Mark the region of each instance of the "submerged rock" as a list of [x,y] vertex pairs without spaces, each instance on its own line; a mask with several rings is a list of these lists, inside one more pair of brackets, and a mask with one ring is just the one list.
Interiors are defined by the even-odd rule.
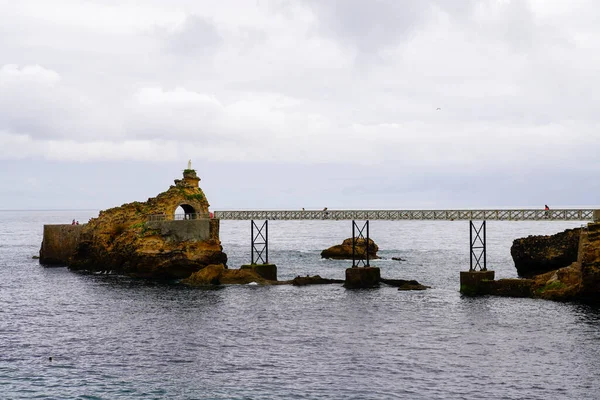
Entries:
[[[328,259],[336,259],[351,260],[353,256],[352,242],[353,238],[345,239],[342,244],[333,246],[321,252],[321,257]],[[357,240],[355,259],[366,259],[366,240],[361,238]],[[379,249],[377,244],[371,239],[368,241],[369,259],[378,259],[377,252]]]
[[511,254],[515,264],[519,276],[528,278],[536,275],[566,267],[577,260],[578,248],[581,229],[569,229],[555,235],[541,236],[530,236],[526,238],[516,239],[511,248]]
[[343,284],[345,280],[323,278],[318,275],[313,276],[308,276],[304,277],[298,276],[291,281],[292,285],[297,286],[302,286],[320,284]]
[[413,280],[389,279],[381,278],[381,282],[394,287],[398,287],[398,290],[425,290],[431,287],[423,285],[418,282],[419,281]]

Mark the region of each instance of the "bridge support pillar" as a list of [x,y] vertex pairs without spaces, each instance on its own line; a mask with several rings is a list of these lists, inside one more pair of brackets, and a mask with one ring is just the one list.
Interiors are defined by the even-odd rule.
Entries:
[[467,295],[475,295],[484,294],[487,292],[484,288],[487,282],[495,280],[495,271],[460,271],[460,292]]
[[470,233],[470,267],[469,271],[464,271],[460,272],[460,292],[469,295],[476,295],[485,294],[484,285],[489,281],[493,281],[495,277],[495,272],[487,270],[486,238],[486,221],[484,220],[478,228],[472,221],[469,221]]
[[[367,219],[361,228],[353,219],[352,224],[352,267],[347,269],[345,273],[346,278],[344,285],[347,288],[370,288],[379,286],[380,278],[380,269],[376,267],[371,267],[369,260],[369,222]],[[364,244],[364,258],[359,254],[358,247]]]
[[267,280],[277,281],[277,268],[275,264],[253,264],[249,265],[242,265],[239,269],[250,269],[252,270],[261,277]]
[[268,220],[265,220],[262,224],[258,224],[253,220],[251,220],[251,264],[241,265],[240,269],[251,269],[264,279],[273,281],[277,281],[277,268],[275,264],[270,264],[268,257]]
[[349,288],[370,288],[379,286],[379,283],[381,278],[380,273],[380,269],[376,267],[362,267],[360,268],[355,267],[351,268],[347,268],[346,270],[344,287]]
[[251,265],[257,264],[257,261],[262,261],[263,264],[268,264],[268,220],[265,220],[262,225],[257,224],[254,220],[251,220]]

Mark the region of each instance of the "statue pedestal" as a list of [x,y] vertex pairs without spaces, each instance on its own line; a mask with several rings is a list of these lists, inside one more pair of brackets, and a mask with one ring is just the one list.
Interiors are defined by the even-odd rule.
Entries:
[[380,279],[380,269],[376,267],[354,267],[346,269],[346,277],[344,287],[349,288],[370,288],[379,286]]

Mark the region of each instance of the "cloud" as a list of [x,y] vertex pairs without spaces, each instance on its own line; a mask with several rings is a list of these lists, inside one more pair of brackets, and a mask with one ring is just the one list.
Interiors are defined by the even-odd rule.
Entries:
[[305,3],[316,13],[319,23],[320,32],[331,35],[344,44],[355,47],[359,52],[370,54],[374,53],[386,47],[395,45],[410,38],[415,32],[433,19],[435,10],[440,10],[451,16],[462,16],[471,12],[475,2],[468,0],[425,0],[421,1],[401,0],[335,0],[329,1],[305,0]]
[[0,129],[17,134],[24,134],[36,139],[75,139],[83,140],[101,135],[110,136],[117,133],[118,128],[110,123],[110,120],[103,119],[105,112],[110,110],[103,110],[84,94],[63,84],[60,74],[55,71],[36,65],[28,65],[21,67],[8,63],[0,68]]
[[179,29],[171,34],[167,42],[167,49],[175,54],[186,55],[210,55],[217,47],[221,43],[222,39],[214,24],[207,19],[197,15],[191,15],[186,17],[185,21]]
[[49,87],[55,86],[60,80],[60,75],[54,71],[42,67],[38,65],[30,65],[19,68],[19,66],[14,64],[6,64],[0,68],[0,84],[4,88],[10,85],[31,83],[38,84]]
[[386,171],[392,178],[408,172],[428,171],[429,181],[446,180],[448,174],[464,174],[474,164],[481,175],[520,170],[598,172],[594,151],[600,144],[597,90],[600,37],[595,2],[583,1],[568,5],[538,1],[361,0],[245,1],[199,2],[191,0],[138,2],[131,0],[117,2],[58,0],[56,14],[46,2],[24,0],[9,7],[1,4],[0,50],[6,63],[0,65],[0,159],[42,159],[69,162],[132,160],[165,163],[192,158],[223,163],[311,165],[323,163]]

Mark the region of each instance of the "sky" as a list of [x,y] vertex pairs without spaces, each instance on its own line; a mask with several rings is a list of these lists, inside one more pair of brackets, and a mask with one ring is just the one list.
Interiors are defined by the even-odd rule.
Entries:
[[524,207],[589,207],[600,205],[600,67],[600,4],[592,0],[321,0],[21,0],[0,0],[0,209],[103,209],[133,201],[143,201],[167,189],[192,159],[212,209],[351,209],[402,209]]

